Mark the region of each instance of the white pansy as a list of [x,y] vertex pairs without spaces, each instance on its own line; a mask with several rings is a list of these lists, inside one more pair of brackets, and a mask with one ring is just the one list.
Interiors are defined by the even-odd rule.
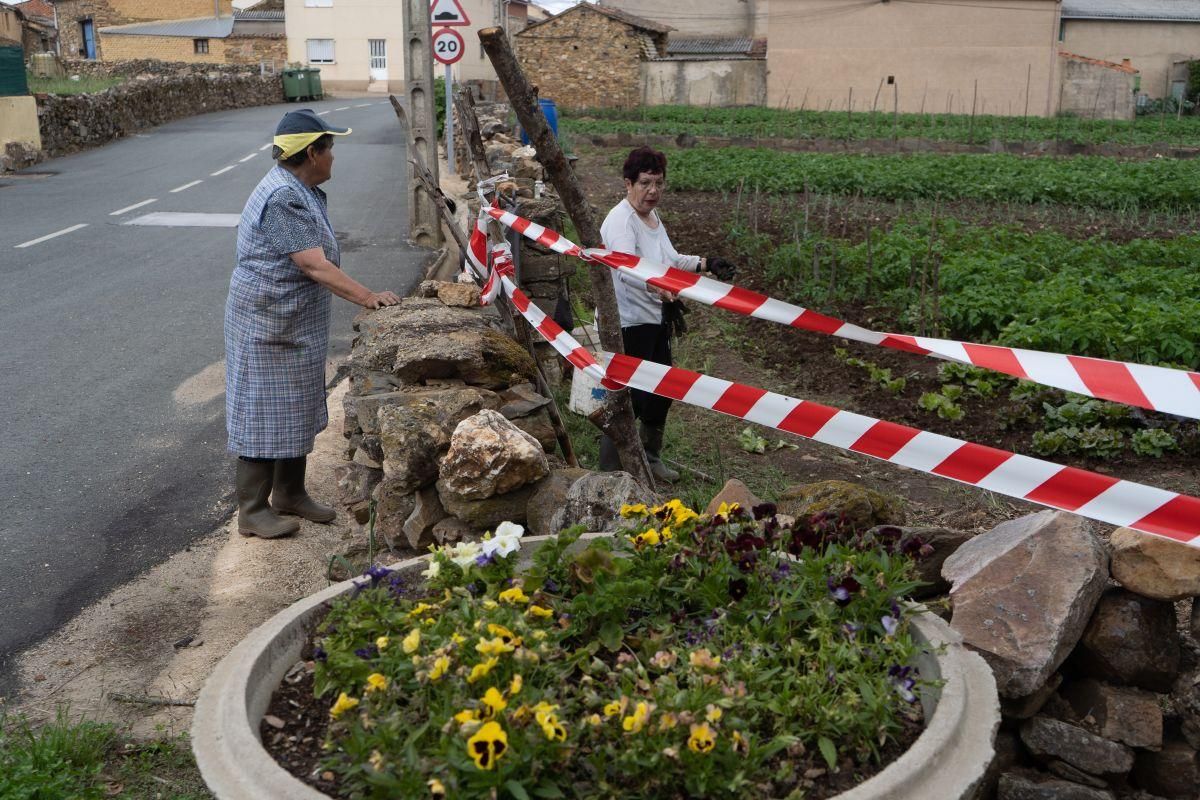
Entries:
[[423,573],[423,577],[427,579],[433,579],[437,577],[440,572],[441,563],[436,558],[432,558],[429,562],[427,567]]
[[525,531],[521,525],[506,521],[497,526],[491,537],[482,543],[482,552],[487,555],[496,555],[503,558],[520,549],[520,539]]
[[481,548],[478,542],[460,542],[450,549],[445,551],[446,556],[455,564],[461,568],[465,568],[472,564],[481,552]]

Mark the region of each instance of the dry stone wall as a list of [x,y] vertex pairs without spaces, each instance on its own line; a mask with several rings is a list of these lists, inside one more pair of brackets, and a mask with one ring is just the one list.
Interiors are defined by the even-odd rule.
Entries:
[[100,93],[73,95],[38,95],[39,124],[44,150],[53,156],[103,144],[142,129],[192,115],[214,111],[278,103],[284,101],[281,81],[277,76],[264,77],[218,73],[212,76],[188,75],[133,81]]
[[552,99],[560,106],[568,108],[637,106],[641,100],[641,82],[642,38],[635,29],[600,13],[582,9],[524,31],[515,37],[518,60],[529,80],[539,88],[541,97]]

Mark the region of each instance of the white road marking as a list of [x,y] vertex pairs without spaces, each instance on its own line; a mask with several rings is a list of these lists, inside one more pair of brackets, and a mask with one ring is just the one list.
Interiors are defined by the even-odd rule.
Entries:
[[157,201],[157,198],[151,198],[123,208],[113,212],[110,212],[110,216],[118,216],[135,209],[148,205]]
[[81,223],[35,239],[16,245],[15,249],[24,248],[41,243],[59,236],[67,234],[85,227],[87,227],[87,223]]
[[238,163],[243,163],[255,157],[258,153],[252,153],[238,160]]
[[343,107],[335,108],[334,111],[342,111],[350,109],[350,106],[345,106]]
[[212,177],[218,176],[235,168],[237,165],[230,165],[221,169],[210,174]]
[[153,212],[132,219],[122,224],[138,226],[183,227],[236,227],[240,220],[240,214],[234,213],[171,212]]
[[324,116],[330,113],[329,111],[325,111],[321,112],[318,112],[317,116]]
[[259,152],[264,151],[272,147],[274,143],[268,143],[259,148]]
[[363,108],[368,107],[373,104],[367,103],[363,103],[365,104],[359,104],[354,106],[354,108]]
[[202,180],[196,180],[170,190],[171,193],[177,193],[192,187],[199,184],[203,182]]

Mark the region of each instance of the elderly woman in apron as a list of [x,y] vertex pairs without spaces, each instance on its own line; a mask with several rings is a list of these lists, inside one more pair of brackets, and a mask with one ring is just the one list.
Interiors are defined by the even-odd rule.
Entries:
[[277,128],[272,155],[278,162],[256,187],[243,210],[238,228],[237,265],[232,275],[224,319],[228,449],[237,456],[238,527],[241,535],[274,538],[297,532],[299,521],[280,517],[281,513],[323,523],[335,519],[335,510],[312,499],[305,489],[306,458],[318,433],[326,427],[325,368],[328,344],[332,293],[369,309],[399,303],[393,292],[372,292],[340,270],[340,251],[327,211],[326,194],[317,186],[331,178],[334,136],[350,134],[350,129],[331,126],[308,109],[287,113]]

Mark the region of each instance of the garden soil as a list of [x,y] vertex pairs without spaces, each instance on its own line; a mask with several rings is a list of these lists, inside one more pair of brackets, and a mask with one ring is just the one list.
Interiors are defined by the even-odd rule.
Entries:
[[[96,603],[44,642],[22,654],[15,666],[23,689],[7,706],[34,719],[53,718],[57,708],[68,704],[71,716],[116,723],[138,738],[180,734],[190,728],[192,709],[189,705],[160,705],[164,701],[193,703],[211,670],[246,634],[280,610],[327,585],[326,570],[331,555],[344,553],[362,538],[343,510],[335,522],[326,526],[304,521],[298,535],[273,541],[239,536],[235,519]],[[348,386],[344,381],[328,396],[330,427],[317,437],[315,450],[309,457],[309,489],[318,500],[333,502],[336,493],[333,469],[343,459],[342,400]]]

